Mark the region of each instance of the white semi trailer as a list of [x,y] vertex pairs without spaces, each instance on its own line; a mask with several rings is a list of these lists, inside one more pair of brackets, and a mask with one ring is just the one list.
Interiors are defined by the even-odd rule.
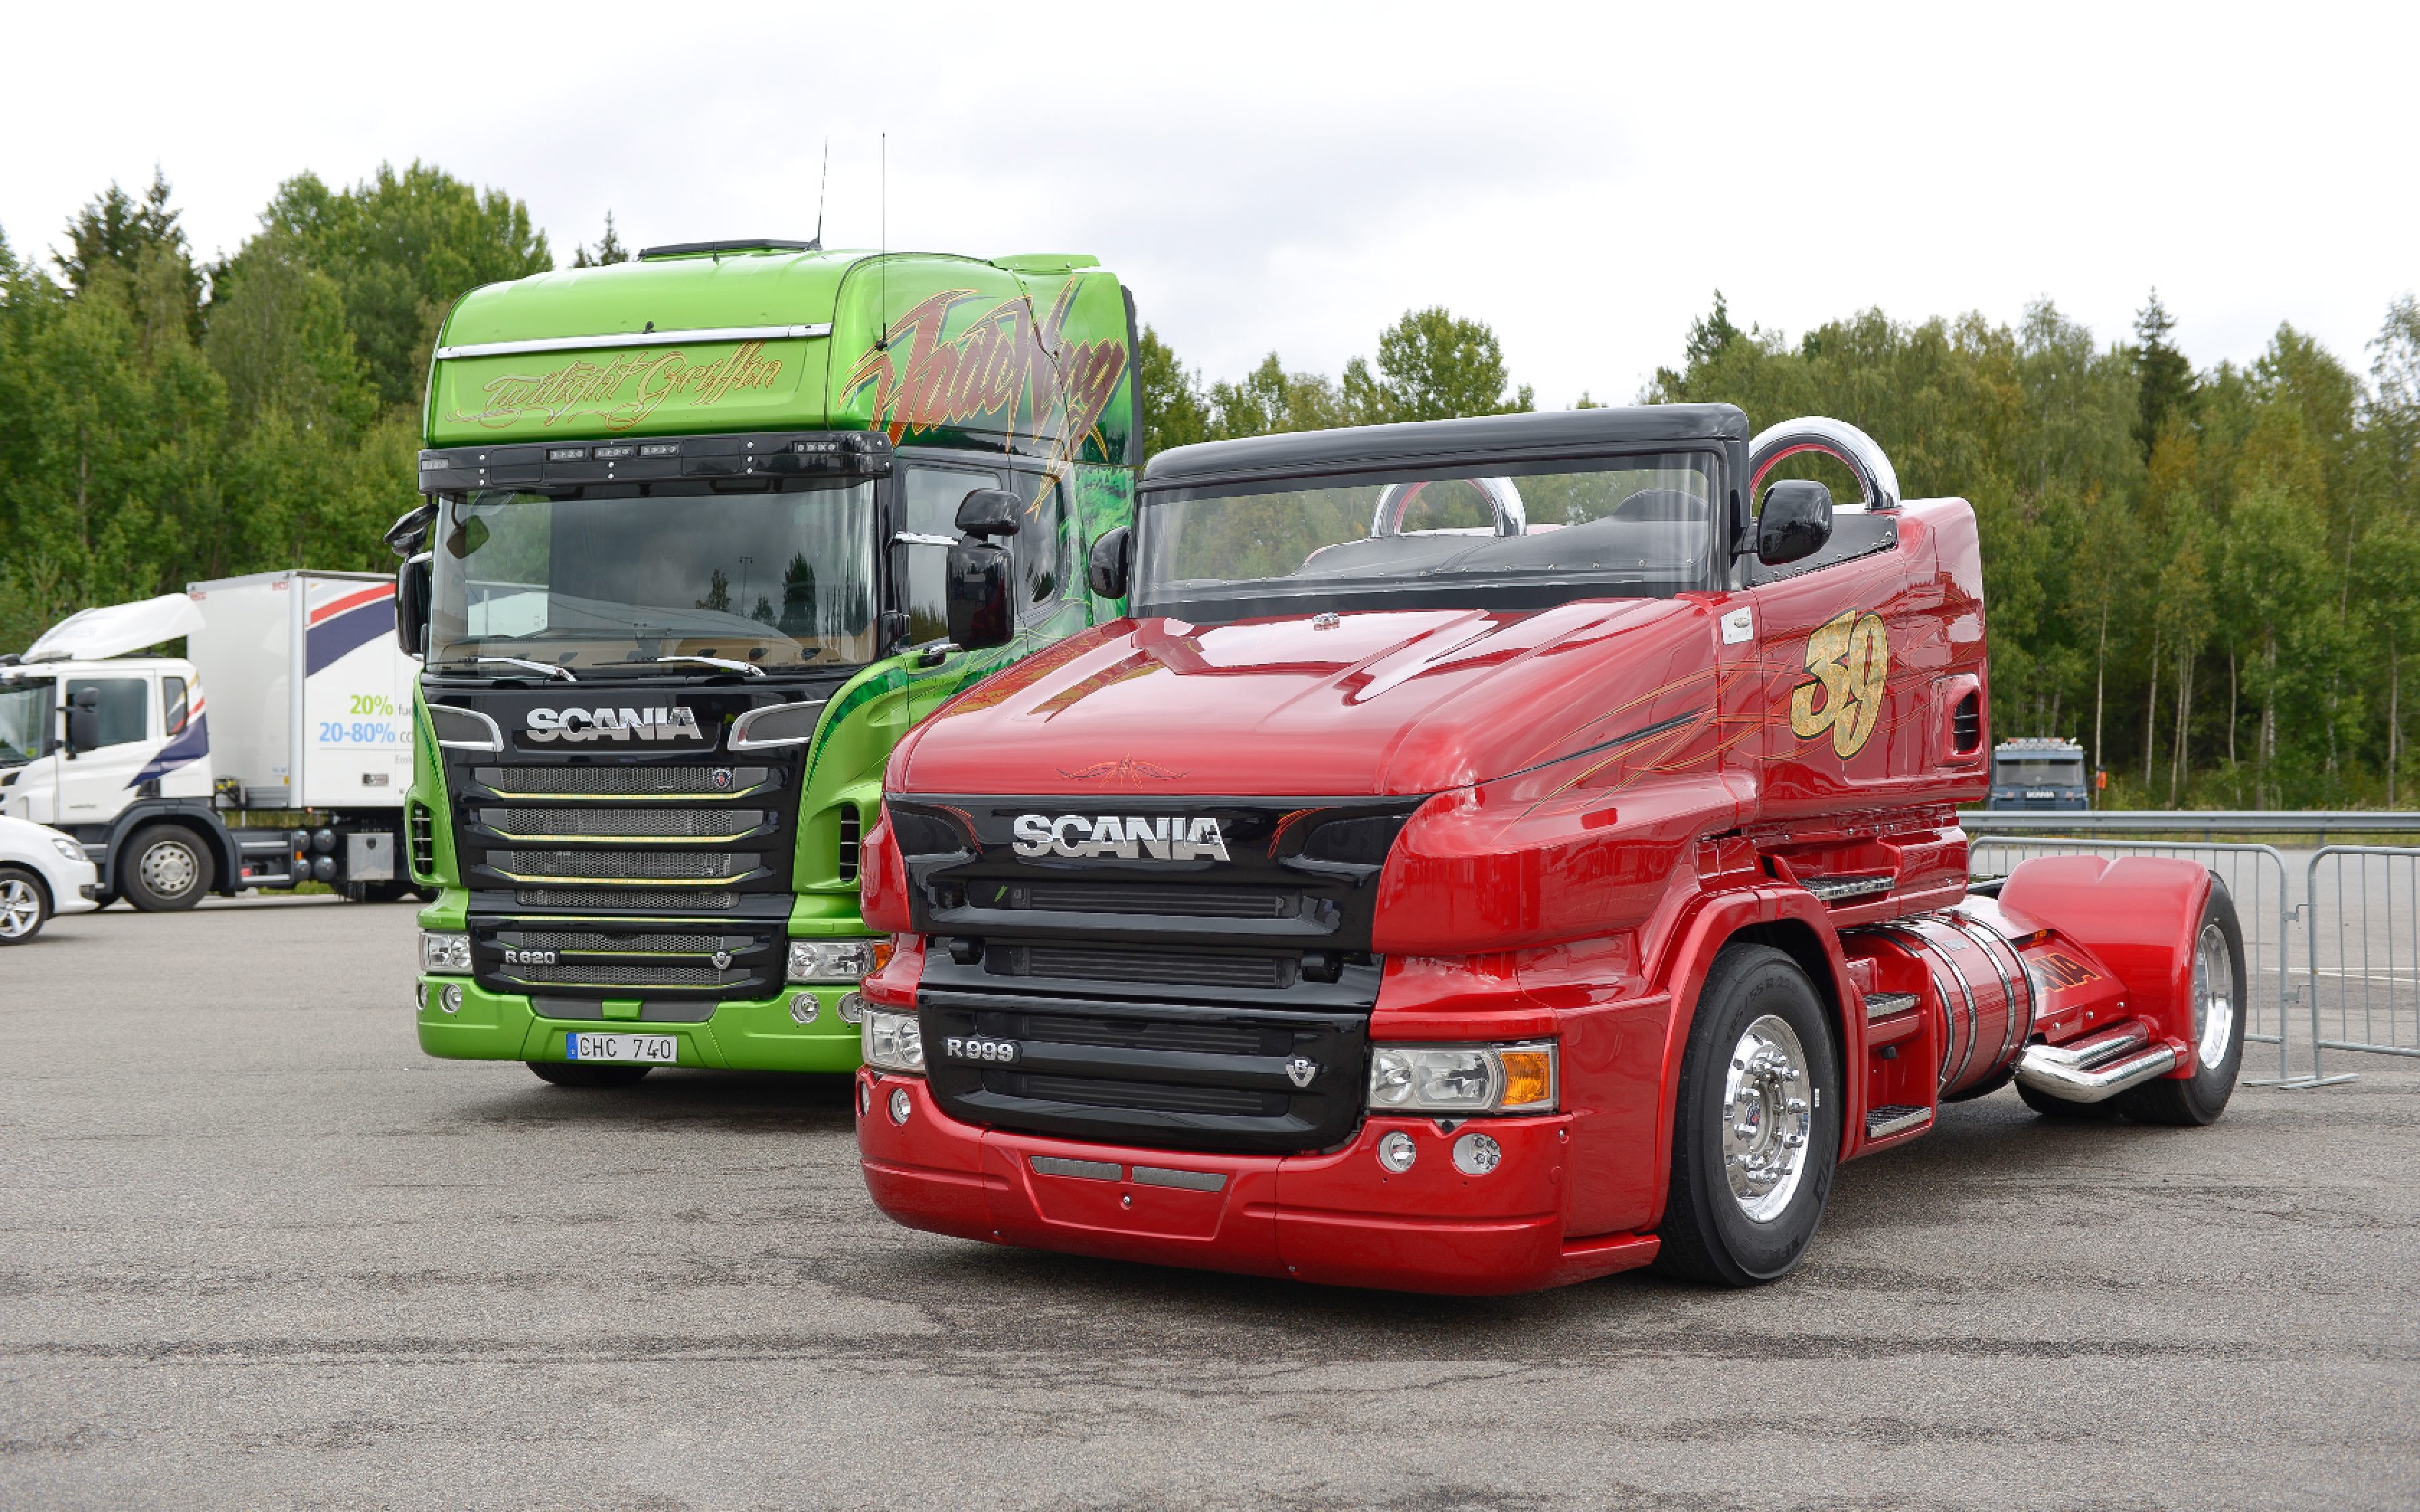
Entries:
[[[0,812],[53,825],[75,837],[99,869],[96,897],[154,911],[188,908],[206,895],[325,881],[355,900],[395,901],[411,889],[402,857],[404,794],[410,783],[412,663],[396,644],[392,577],[361,573],[282,571],[193,584],[186,593],[81,611],[53,627],[18,656],[0,656]],[[181,637],[186,657],[130,655]]]

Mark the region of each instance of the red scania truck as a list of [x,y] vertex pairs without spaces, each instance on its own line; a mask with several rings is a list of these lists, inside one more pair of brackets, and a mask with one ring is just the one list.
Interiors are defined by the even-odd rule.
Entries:
[[[2044,1116],[2202,1125],[2220,1116],[2242,1061],[2245,955],[2231,901],[2204,868],[2166,859],[2039,858],[1996,887],[1971,887],[1956,807],[1988,793],[1987,660],[1978,527],[1963,500],[1902,501],[1888,457],[1860,430],[1819,418],[1750,432],[1730,406],[1661,406],[1297,434],[1179,449],[1150,463],[1135,524],[1094,548],[1093,585],[1128,616],[1072,638],[947,704],[892,754],[865,885],[866,919],[897,938],[889,964],[866,980],[858,1103],[862,1168],[876,1203],[903,1224],[981,1241],[1333,1283],[1444,1292],[1514,1292],[1646,1265],[1738,1287],[1791,1272],[1816,1230],[1838,1163],[1921,1138],[1942,1105],[2008,1085]],[[1832,457],[1858,482],[1856,505],[1776,466],[1807,452]],[[952,560],[971,583],[991,570],[970,548]]]

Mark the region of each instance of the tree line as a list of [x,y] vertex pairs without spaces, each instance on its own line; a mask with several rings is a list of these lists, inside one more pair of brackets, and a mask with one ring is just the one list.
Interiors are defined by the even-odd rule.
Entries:
[[[2283,325],[2257,361],[2196,368],[2173,344],[2174,321],[2154,293],[2125,337],[2105,343],[2044,301],[2011,327],[1973,315],[1904,323],[1872,309],[1790,338],[1734,319],[1720,294],[1638,401],[1738,403],[1758,426],[1798,413],[1832,414],[1866,428],[1890,452],[1908,497],[1955,493],[1973,501],[1983,530],[1995,733],[2079,738],[2126,805],[2348,807],[2405,801],[2414,774],[2401,706],[2401,649],[2420,632],[2420,302],[2397,300],[2357,364]],[[113,184],[80,211],[47,258],[0,239],[0,648],[16,648],[73,609],[180,588],[188,580],[283,567],[383,568],[380,530],[412,502],[422,384],[439,321],[463,290],[552,269],[555,254],[521,201],[417,162],[338,190],[305,173],[283,184],[233,255],[198,260],[163,178],[134,195]],[[1434,307],[1408,312],[1335,378],[1288,367],[1275,351],[1240,378],[1205,380],[1147,326],[1137,357],[1149,449],[1288,430],[1529,410],[1490,327]],[[610,219],[599,243],[574,249],[574,267],[627,259]]]

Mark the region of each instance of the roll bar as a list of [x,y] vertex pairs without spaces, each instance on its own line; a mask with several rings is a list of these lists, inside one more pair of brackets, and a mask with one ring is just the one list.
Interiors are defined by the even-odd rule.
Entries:
[[1888,510],[1897,508],[1902,500],[1894,467],[1881,446],[1858,427],[1836,419],[1809,416],[1782,422],[1761,431],[1750,443],[1749,492],[1752,497],[1772,468],[1790,456],[1807,452],[1828,455],[1847,466],[1859,481],[1862,509]]

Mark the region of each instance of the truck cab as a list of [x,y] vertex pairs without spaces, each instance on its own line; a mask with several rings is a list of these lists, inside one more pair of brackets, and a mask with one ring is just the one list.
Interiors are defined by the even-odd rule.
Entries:
[[[440,895],[424,916],[417,1021],[423,1049],[439,1057],[518,1059],[558,1085],[628,1086],[659,1065],[846,1072],[859,1060],[857,982],[888,948],[858,913],[861,850],[891,748],[924,714],[1000,670],[1116,612],[1083,576],[1092,544],[1128,522],[1140,444],[1132,302],[1116,278],[1085,256],[970,257],[838,252],[799,242],[757,240],[651,247],[624,266],[557,272],[473,291],[450,314],[434,358],[418,478],[427,502],[397,523],[399,636],[423,665],[414,702],[411,870]],[[983,542],[1006,566],[986,635],[965,634],[953,563]]]
[[[1807,1252],[1838,1165],[1923,1138],[1944,1104],[2009,1085],[2045,1116],[2208,1122],[2224,1105],[2242,1055],[2242,953],[2230,904],[2201,867],[2155,859],[2029,861],[1992,896],[1970,891],[1958,808],[1986,795],[1988,675],[1979,540],[1964,500],[1903,500],[1888,456],[1855,427],[1816,416],[1751,432],[1730,406],[1658,406],[1372,427],[1185,447],[1152,459],[1133,526],[1094,548],[1094,587],[1129,610],[945,705],[893,753],[866,860],[866,920],[893,933],[889,962],[866,980],[857,1124],[868,1191],[899,1222],[979,1241],[1352,1285],[1450,1292],[1522,1291],[1652,1263],[1720,1286],[1785,1275]],[[1846,471],[1854,502],[1785,465],[1811,455]]]
[[1991,810],[2082,810],[2091,808],[2091,788],[2087,780],[2084,748],[2076,742],[2055,738],[2028,737],[2001,741],[1993,749],[1992,787],[1988,806]]

